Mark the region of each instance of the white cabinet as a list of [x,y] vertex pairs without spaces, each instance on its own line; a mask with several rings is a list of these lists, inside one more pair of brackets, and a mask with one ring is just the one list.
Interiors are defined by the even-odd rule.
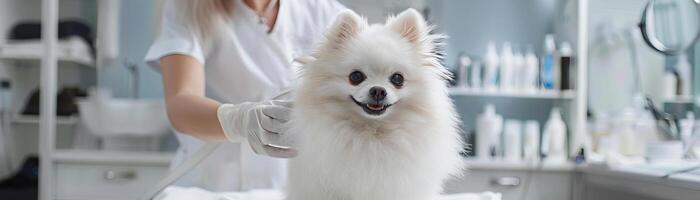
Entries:
[[468,168],[462,177],[451,180],[446,183],[445,188],[446,193],[480,192],[489,191],[501,193],[504,200],[554,200],[573,199],[574,195],[575,166],[569,163],[565,164],[557,165],[535,164],[537,163],[528,164],[523,162],[516,163],[498,162],[500,161],[488,162],[479,162],[467,161]]
[[475,170],[470,170],[461,178],[449,181],[446,185],[446,193],[477,192],[489,191],[501,193],[504,200],[549,200],[547,199],[555,200],[572,199],[573,189],[573,174],[569,172],[558,171],[527,171],[505,170],[486,170],[479,169]]
[[56,198],[62,199],[136,199],[148,188],[155,184],[167,174],[168,170],[167,166],[146,166],[124,165],[92,164],[56,164]]
[[74,200],[86,200],[99,199],[103,200],[132,199],[137,199],[141,197],[146,190],[150,188],[167,175],[169,170],[168,165],[172,155],[168,153],[144,153],[104,152],[70,150],[71,151],[60,151],[55,153],[55,185],[55,199]]

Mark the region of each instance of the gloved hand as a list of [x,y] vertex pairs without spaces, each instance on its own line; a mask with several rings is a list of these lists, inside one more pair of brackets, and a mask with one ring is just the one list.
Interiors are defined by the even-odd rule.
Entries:
[[283,136],[287,130],[286,123],[289,119],[292,103],[288,101],[272,101],[263,103],[253,102],[248,102],[235,105],[231,104],[224,104],[220,106],[217,111],[218,119],[225,134],[229,141],[234,142],[239,142],[246,138],[254,152],[261,155],[266,155],[274,157],[288,158],[296,156],[296,151],[287,145]]

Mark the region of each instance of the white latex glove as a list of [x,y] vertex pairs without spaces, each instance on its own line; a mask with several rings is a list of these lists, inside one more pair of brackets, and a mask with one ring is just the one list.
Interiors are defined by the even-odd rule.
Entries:
[[287,158],[296,156],[296,151],[285,144],[285,140],[283,136],[287,130],[286,123],[289,119],[292,103],[288,101],[272,101],[262,103],[252,102],[248,102],[235,105],[231,104],[224,104],[220,106],[217,111],[218,119],[225,134],[229,141],[234,142],[240,142],[244,139],[246,139],[255,153],[275,157]]

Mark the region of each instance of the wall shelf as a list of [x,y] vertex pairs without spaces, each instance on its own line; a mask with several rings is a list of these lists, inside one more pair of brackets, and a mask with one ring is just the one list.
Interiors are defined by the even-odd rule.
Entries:
[[451,96],[483,97],[490,97],[513,98],[538,99],[550,99],[571,100],[575,98],[575,91],[564,91],[542,90],[534,91],[530,92],[522,91],[489,91],[481,89],[459,88],[450,88],[449,92]]
[[[65,62],[71,62],[79,64],[83,66],[94,67],[95,63],[89,47],[82,39],[76,37],[72,37],[67,39],[59,40],[57,44],[57,60]],[[34,60],[39,61],[43,55],[43,47],[40,40],[28,40],[26,41],[14,41],[4,44],[0,44],[0,59],[21,61]]]
[[[12,118],[12,123],[19,124],[34,124],[38,125],[40,122],[40,117],[37,115],[24,115],[18,114],[13,117]],[[79,120],[78,116],[57,116],[56,119],[56,124],[61,125],[72,125],[77,124],[78,120]]]
[[545,163],[541,161],[535,162],[527,162],[525,161],[515,162],[500,160],[481,161],[474,159],[466,159],[465,163],[468,169],[508,170],[536,171],[572,171],[576,169],[576,164],[569,162],[559,164],[555,164]]
[[133,164],[147,164],[168,166],[175,154],[171,152],[128,152],[106,151],[84,150],[56,150],[53,154],[52,159],[57,162],[66,163],[115,163],[122,164],[126,163]]
[[678,96],[672,97],[664,99],[662,102],[664,103],[668,103],[685,104],[689,104],[694,103],[693,96],[684,95],[680,95]]

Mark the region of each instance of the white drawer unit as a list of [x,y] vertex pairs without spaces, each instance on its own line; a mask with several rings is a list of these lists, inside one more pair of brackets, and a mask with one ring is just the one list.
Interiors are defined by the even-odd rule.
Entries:
[[56,187],[57,197],[61,199],[137,199],[145,190],[153,185],[167,174],[169,168],[162,166],[145,166],[123,165],[74,164],[56,164]]
[[65,152],[56,154],[55,175],[55,199],[76,200],[117,200],[138,199],[144,192],[166,176],[169,170],[168,165],[171,155],[165,154],[121,153],[69,152]]
[[507,167],[496,167],[490,165],[488,166],[474,166],[465,171],[464,177],[448,181],[445,186],[447,193],[478,192],[489,191],[501,193],[503,200],[555,200],[572,199],[574,191],[573,182],[574,178],[573,167],[553,168],[535,168],[527,166],[517,166],[499,165]]

